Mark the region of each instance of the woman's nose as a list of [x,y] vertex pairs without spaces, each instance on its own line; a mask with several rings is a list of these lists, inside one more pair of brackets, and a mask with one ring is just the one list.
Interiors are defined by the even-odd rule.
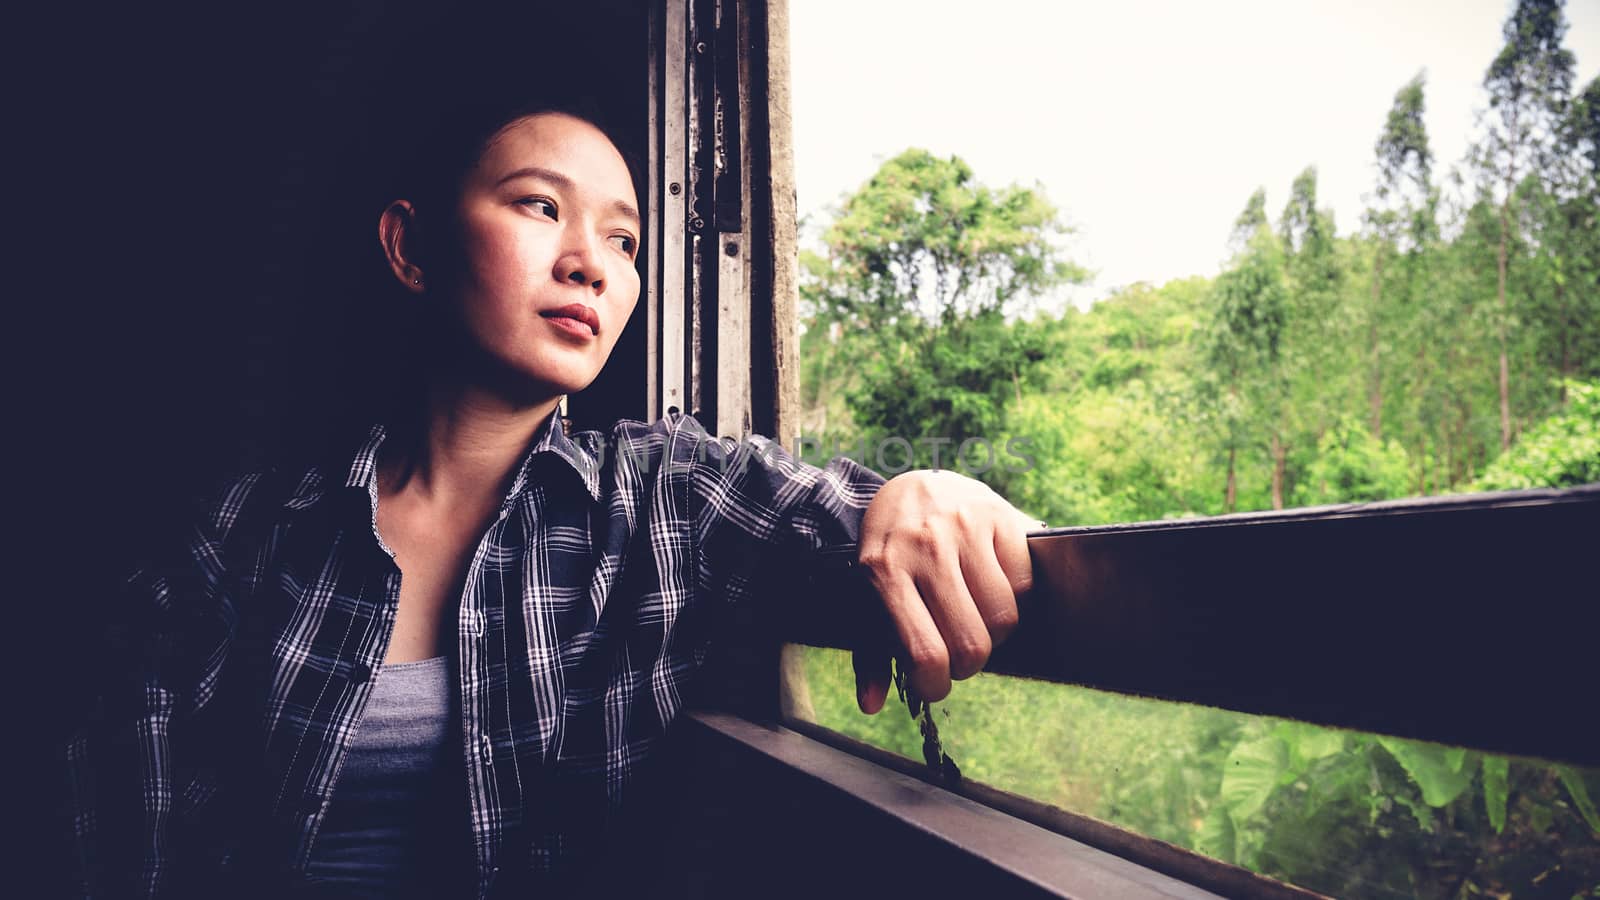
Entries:
[[557,264],[556,276],[558,280],[586,286],[597,295],[604,291],[604,268],[592,239],[574,229],[569,235]]

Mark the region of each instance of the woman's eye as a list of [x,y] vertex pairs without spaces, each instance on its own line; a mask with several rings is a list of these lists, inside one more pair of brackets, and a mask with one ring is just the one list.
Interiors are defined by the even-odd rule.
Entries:
[[537,209],[543,214],[552,219],[556,219],[558,211],[556,205],[551,201],[542,197],[527,197],[516,201],[521,205]]
[[620,250],[631,258],[635,252],[637,244],[636,240],[632,236],[626,235],[614,235],[610,238]]

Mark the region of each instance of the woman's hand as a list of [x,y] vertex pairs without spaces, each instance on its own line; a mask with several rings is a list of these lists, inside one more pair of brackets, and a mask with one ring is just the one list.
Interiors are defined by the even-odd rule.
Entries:
[[[1032,588],[1033,574],[1025,533],[1040,526],[982,483],[949,471],[912,471],[888,480],[869,506],[862,525],[860,561],[885,604],[907,657],[909,680],[924,701],[937,701],[948,695],[952,679],[964,679],[982,670],[995,646],[1001,643],[1017,624],[1017,598]],[[855,653],[858,704],[865,713],[876,714],[884,705],[891,680],[889,658]]]

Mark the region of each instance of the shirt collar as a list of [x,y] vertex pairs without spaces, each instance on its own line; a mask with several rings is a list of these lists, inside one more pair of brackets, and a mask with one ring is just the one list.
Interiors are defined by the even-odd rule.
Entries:
[[598,502],[601,497],[599,478],[600,459],[573,441],[567,434],[558,408],[549,418],[545,427],[541,430],[521,462],[507,498],[517,496],[526,486],[534,460],[542,456],[559,460],[580,478],[592,499]]
[[[552,413],[522,457],[505,500],[508,504],[528,487],[535,459],[546,457],[558,460],[579,477],[593,500],[600,501],[599,473],[600,463],[596,456],[573,442],[566,432],[557,409]],[[357,450],[349,468],[345,483],[346,487],[364,490],[369,493],[375,490],[378,448],[389,432],[382,422],[371,424],[366,437]]]

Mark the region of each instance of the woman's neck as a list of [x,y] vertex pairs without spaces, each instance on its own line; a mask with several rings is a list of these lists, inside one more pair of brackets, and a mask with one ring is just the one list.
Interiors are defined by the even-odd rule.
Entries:
[[530,403],[517,403],[486,389],[464,384],[434,383],[427,389],[413,429],[397,441],[396,453],[384,456],[379,465],[381,492],[391,494],[403,490],[415,500],[431,505],[490,509],[499,503],[514,471],[537,432],[551,416],[559,402],[559,396]]

